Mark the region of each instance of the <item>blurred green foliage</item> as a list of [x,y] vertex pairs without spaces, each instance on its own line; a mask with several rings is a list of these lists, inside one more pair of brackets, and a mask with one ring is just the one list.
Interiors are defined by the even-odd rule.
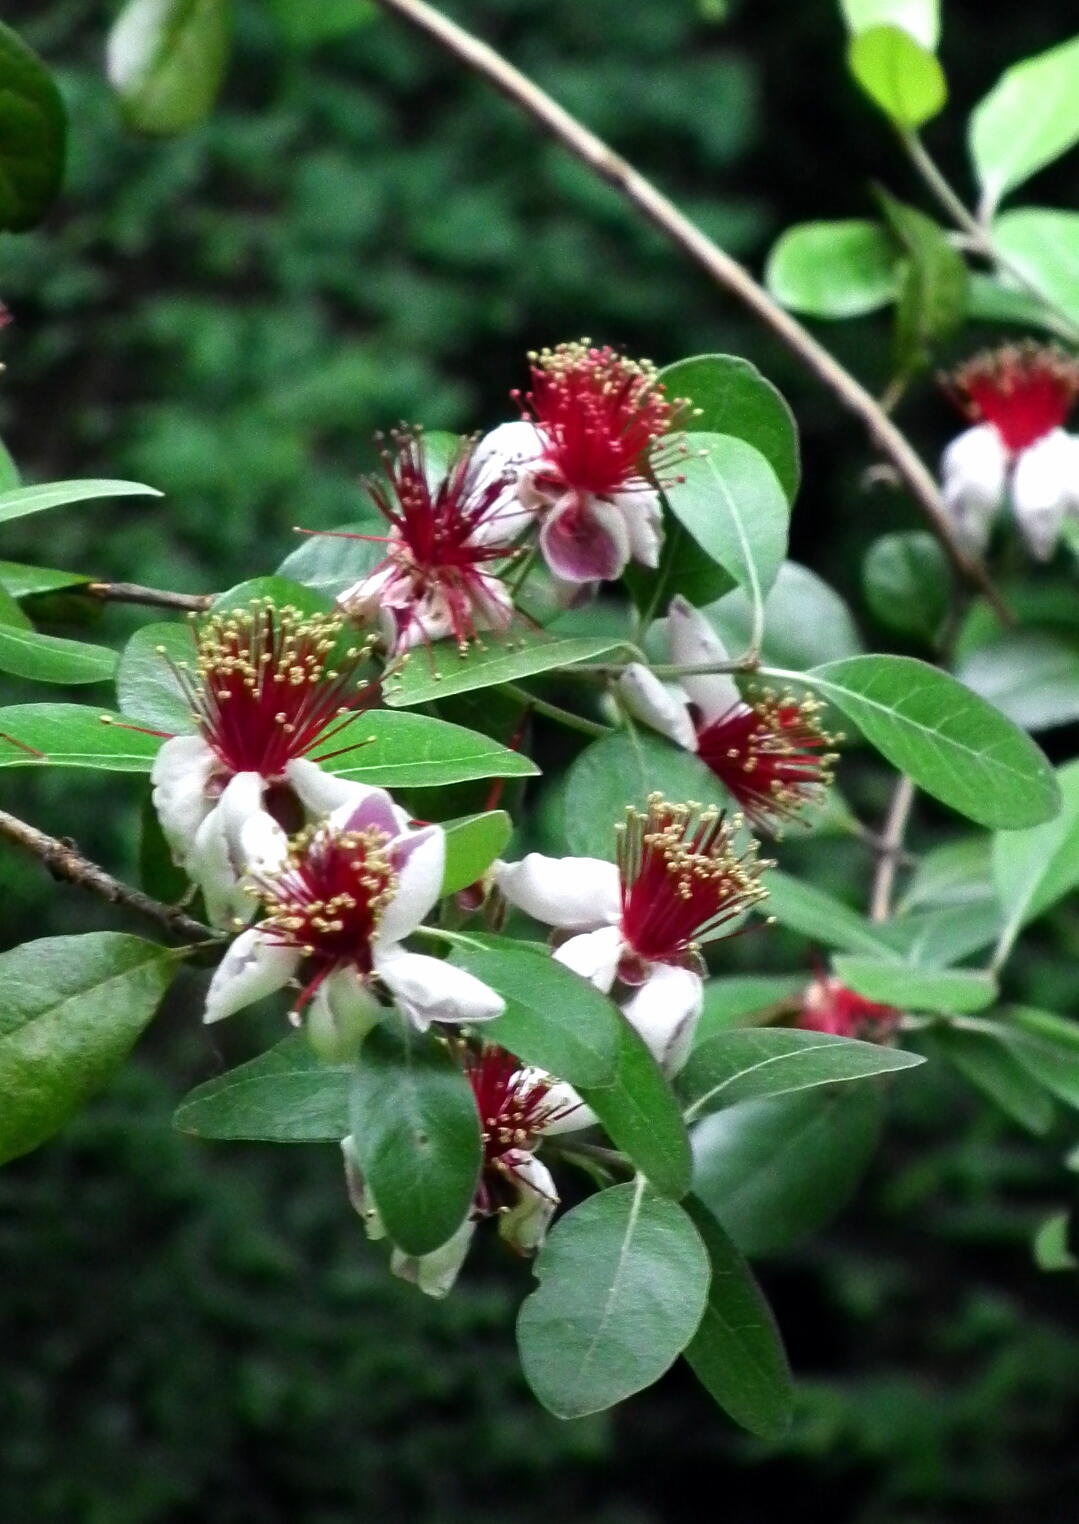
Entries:
[[[332,1149],[201,1148],[168,1132],[171,1104],[216,1061],[181,994],[146,1043],[141,1061],[57,1143],[0,1175],[0,1239],[9,1281],[0,1316],[7,1377],[0,1392],[0,1519],[50,1524],[345,1524],[350,1521],[656,1524],[699,1517],[702,1492],[731,1524],[835,1518],[857,1524],[1010,1524],[1020,1509],[1071,1524],[1078,1468],[1069,1440],[1079,1348],[1070,1277],[1038,1277],[1029,1259],[1031,1229],[1075,1191],[1049,1148],[1027,1142],[929,1065],[895,1093],[900,1109],[868,1187],[835,1231],[764,1270],[803,1385],[795,1430],[777,1447],[736,1438],[683,1373],[607,1420],[557,1425],[525,1393],[507,1333],[525,1279],[491,1247],[442,1306],[391,1282],[348,1211]],[[709,349],[747,353],[790,393],[804,431],[808,480],[795,519],[795,552],[852,591],[870,533],[911,525],[895,495],[857,490],[866,457],[833,407],[667,248],[488,93],[396,27],[375,21],[311,51],[274,21],[282,6],[238,3],[239,38],[223,101],[206,126],[173,142],[126,137],[100,70],[107,9],[94,0],[24,0],[4,13],[56,70],[73,121],[67,193],[42,230],[0,240],[0,292],[12,308],[0,428],[29,479],[108,473],[161,486],[166,504],[85,505],[11,530],[3,554],[196,591],[269,569],[292,547],[291,528],[347,522],[376,429],[405,418],[465,429],[504,418],[528,348],[586,332],[662,361]],[[846,84],[833,6],[736,7],[721,26],[716,6],[681,0],[472,0],[458,12],[663,183],[730,251],[756,261],[781,227],[808,216],[865,216],[868,178],[890,163],[888,134]],[[949,68],[958,96],[972,99],[1008,60],[1058,39],[1060,11],[1044,0],[991,22],[972,1],[946,6]],[[5,803],[116,862],[134,857],[135,812],[94,807],[120,789],[34,777],[5,783]],[[0,857],[3,939],[118,923],[6,854]],[[1065,1011],[1079,932],[1066,917],[1024,952],[1016,995]],[[836,893],[858,892],[866,863],[854,843],[800,856]],[[829,331],[843,357],[874,381],[884,360],[870,323]],[[910,404],[929,442],[949,426],[927,393]],[[106,638],[132,626],[128,611],[100,615]]]

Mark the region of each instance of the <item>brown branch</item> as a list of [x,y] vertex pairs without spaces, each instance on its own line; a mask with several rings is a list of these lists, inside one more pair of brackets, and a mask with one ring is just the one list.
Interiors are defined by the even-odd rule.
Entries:
[[53,877],[76,884],[113,903],[121,904],[141,915],[154,920],[172,934],[188,941],[199,942],[217,939],[220,934],[187,915],[182,909],[158,901],[115,878],[83,855],[70,843],[47,835],[7,812],[0,811],[0,836],[19,845],[41,860]]
[[915,787],[909,776],[901,775],[896,783],[877,849],[878,858],[870,895],[869,919],[875,923],[887,920],[891,911],[891,903],[897,868],[903,853],[903,842],[915,795]]
[[612,186],[631,206],[723,288],[740,300],[864,425],[877,448],[889,458],[938,535],[959,575],[980,589],[1002,623],[1011,624],[1011,616],[980,560],[968,555],[956,539],[936,483],[916,451],[875,400],[796,319],[777,305],[749,272],[711,240],[644,176],[488,45],[421,0],[375,0],[386,11],[396,15],[477,73],[604,182]]
[[160,607],[193,612],[202,612],[209,608],[213,601],[213,595],[201,595],[187,594],[152,588],[130,583],[90,582],[82,591],[101,600]]

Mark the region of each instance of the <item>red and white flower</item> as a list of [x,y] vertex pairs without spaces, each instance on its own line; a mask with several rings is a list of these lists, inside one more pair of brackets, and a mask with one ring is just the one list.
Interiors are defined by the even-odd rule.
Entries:
[[205,1021],[214,1022],[298,980],[300,989],[293,1014],[305,1011],[317,1037],[358,1039],[385,1014],[380,993],[388,995],[406,1019],[422,1031],[432,1023],[471,1023],[493,1018],[504,1011],[504,1001],[477,978],[439,959],[409,951],[401,945],[425,918],[440,896],[445,856],[445,833],[439,825],[410,829],[406,815],[383,790],[350,784],[351,797],[322,823],[289,841],[279,827],[266,834],[261,858],[250,863],[250,875],[266,917],[235,939],[215,973],[207,995]]
[[895,1031],[901,1018],[899,1011],[892,1007],[868,1001],[846,987],[835,977],[822,974],[813,980],[803,992],[799,1009],[794,1025],[801,1029],[876,1042],[887,1042]]
[[[695,751],[720,780],[755,829],[775,832],[807,805],[819,803],[832,779],[834,739],[823,730],[817,719],[821,706],[815,699],[763,690],[746,701],[729,673],[686,673],[675,683],[661,681],[649,668],[634,662],[619,678],[620,694],[630,712],[687,750]],[[680,596],[672,600],[666,622],[666,639],[671,661],[679,666],[716,665],[729,660],[722,642],[704,616]]]
[[964,542],[972,551],[983,552],[999,508],[1008,494],[1018,527],[1033,557],[1046,560],[1053,553],[1065,515],[1079,514],[1079,438],[1061,427],[1079,394],[1079,361],[1055,347],[1022,342],[977,355],[945,380],[946,389],[974,426],[961,433],[944,451],[941,464],[943,497]]
[[206,618],[195,628],[195,662],[171,664],[189,705],[197,733],[167,738],[152,767],[153,802],[174,859],[203,891],[208,916],[215,926],[250,920],[254,905],[245,887],[247,862],[262,851],[281,823],[295,829],[307,815],[321,815],[344,801],[349,786],[324,773],[310,755],[324,750],[350,717],[378,700],[378,685],[363,683],[358,674],[363,648],[339,649],[344,620],[326,615],[308,616],[261,599],[245,609]]
[[[454,1235],[434,1252],[415,1257],[395,1248],[391,1261],[392,1273],[413,1283],[426,1294],[442,1298],[451,1290],[466,1256],[478,1222],[497,1216],[501,1238],[520,1254],[533,1254],[542,1244],[559,1199],[550,1170],[534,1155],[544,1137],[587,1127],[592,1118],[570,1087],[534,1068],[523,1066],[513,1055],[491,1044],[478,1049],[462,1046],[461,1059],[471,1087],[480,1120],[483,1152],[481,1169],[471,1210]],[[357,1164],[350,1136],[342,1141],[350,1200],[364,1221],[369,1238],[385,1237],[381,1216]]]
[[712,809],[670,804],[653,794],[644,813],[628,808],[625,822],[617,826],[617,865],[600,859],[575,857],[556,859],[533,852],[519,862],[496,864],[493,878],[507,900],[534,918],[572,935],[555,949],[554,957],[605,992],[619,994],[624,1014],[668,1073],[674,1074],[685,1063],[702,1005],[701,946],[725,934],[723,928],[767,896],[758,878],[768,863],[759,861],[755,844],[739,852],[734,837],[741,822]]
[[338,604],[349,617],[365,622],[379,620],[391,655],[449,637],[463,649],[481,631],[505,631],[513,616],[512,597],[494,567],[512,555],[512,545],[532,520],[514,496],[507,469],[487,452],[480,453],[474,441],[462,440],[443,477],[431,473],[420,430],[402,430],[391,437],[396,450],[382,452],[384,476],[367,481],[370,496],[389,526],[386,557],[372,572],[338,596]]
[[484,460],[498,460],[515,475],[520,505],[540,518],[539,544],[551,572],[562,581],[576,584],[618,578],[631,559],[649,567],[657,566],[662,539],[662,513],[659,490],[685,443],[674,430],[680,405],[669,401],[651,363],[631,361],[609,347],[596,347],[584,340],[544,350],[530,357],[531,389],[520,397],[522,420],[500,426],[480,442]]

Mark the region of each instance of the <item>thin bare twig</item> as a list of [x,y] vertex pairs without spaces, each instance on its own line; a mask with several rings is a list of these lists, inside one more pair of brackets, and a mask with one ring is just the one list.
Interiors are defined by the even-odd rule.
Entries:
[[871,890],[869,914],[870,921],[879,922],[887,920],[891,911],[891,903],[897,868],[902,854],[903,842],[915,795],[915,787],[910,777],[904,774],[899,777],[895,786],[878,847],[878,859]]
[[595,174],[618,191],[629,204],[721,286],[740,300],[864,425],[877,448],[889,458],[935,530],[960,576],[979,588],[1002,623],[1011,624],[1011,616],[980,560],[968,555],[956,538],[934,479],[911,444],[873,398],[795,318],[778,306],[747,270],[712,241],[645,177],[488,45],[421,0],[375,0],[384,10],[401,18],[481,76]]
[[88,594],[101,600],[175,609],[192,612],[202,612],[208,609],[213,601],[213,595],[193,595],[152,588],[130,583],[90,582],[83,590]]
[[9,813],[0,810],[0,836],[22,847],[38,858],[55,878],[76,884],[113,903],[120,904],[155,921],[172,934],[187,941],[200,942],[217,939],[220,934],[187,915],[182,909],[158,901],[115,878],[81,854],[74,845],[48,835]]

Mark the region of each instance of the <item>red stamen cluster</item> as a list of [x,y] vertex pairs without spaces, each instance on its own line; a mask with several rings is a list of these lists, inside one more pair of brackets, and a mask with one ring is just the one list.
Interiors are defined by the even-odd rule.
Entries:
[[533,1151],[544,1129],[570,1112],[571,1107],[551,1102],[548,1093],[553,1082],[547,1077],[525,1067],[514,1056],[497,1046],[484,1044],[478,1051],[463,1046],[460,1058],[473,1093],[481,1124],[483,1161],[474,1210],[485,1215],[503,1206],[499,1187],[515,1174],[515,1154]]
[[651,362],[633,362],[607,346],[598,348],[583,340],[530,354],[531,391],[511,394],[522,404],[522,414],[535,424],[545,443],[545,463],[560,485],[599,496],[654,486],[659,470],[685,448],[681,440],[670,435],[684,404],[668,401]]
[[255,875],[256,887],[268,913],[258,930],[277,944],[297,948],[317,964],[315,975],[300,1000],[304,1003],[333,968],[344,963],[353,964],[362,976],[372,972],[372,948],[385,907],[397,893],[398,877],[386,849],[390,837],[376,828],[354,831],[335,831],[325,825],[292,839],[287,862],[280,870]]
[[871,1041],[886,1042],[895,1030],[900,1020],[900,1012],[894,1008],[869,1001],[847,988],[835,977],[820,975],[804,990],[800,1009],[795,1025],[802,1029]]
[[1009,453],[1019,453],[1063,424],[1079,393],[1079,361],[1055,346],[1042,346],[1030,341],[981,352],[942,380],[946,390],[966,416],[975,421],[992,424]]
[[377,683],[365,684],[357,678],[358,665],[366,653],[364,646],[338,650],[343,620],[329,615],[305,616],[291,606],[276,607],[270,600],[255,600],[245,609],[204,619],[195,629],[196,655],[193,669],[183,662],[170,664],[191,708],[192,716],[203,737],[228,773],[256,772],[266,779],[280,779],[288,761],[304,756],[336,735],[341,727],[332,723],[374,704],[380,695]]
[[824,731],[816,718],[823,706],[810,696],[797,701],[793,695],[762,690],[751,703],[739,703],[698,732],[698,755],[723,783],[755,828],[776,832],[785,821],[795,818],[804,805],[819,802],[832,778],[836,753],[824,749],[835,745],[836,738]]
[[[388,556],[377,571],[389,565],[410,582],[409,597],[412,605],[432,596],[443,601],[456,640],[461,648],[477,635],[475,611],[487,612],[497,627],[504,608],[492,595],[493,573],[485,568],[510,556],[505,537],[496,534],[484,543],[479,531],[497,520],[496,505],[506,489],[508,477],[490,473],[476,474],[473,464],[476,440],[461,440],[443,478],[431,482],[421,430],[404,428],[390,435],[394,450],[381,450],[384,478],[368,478],[367,487],[374,504],[391,527]],[[412,608],[394,606],[401,634],[417,616]]]
[[771,863],[759,861],[755,842],[739,855],[733,840],[741,818],[729,818],[713,808],[669,804],[658,794],[652,794],[645,815],[628,807],[625,822],[618,827],[617,858],[621,882],[621,930],[627,945],[643,961],[684,964],[693,960],[703,942],[714,939],[723,925],[767,897],[758,877]]

